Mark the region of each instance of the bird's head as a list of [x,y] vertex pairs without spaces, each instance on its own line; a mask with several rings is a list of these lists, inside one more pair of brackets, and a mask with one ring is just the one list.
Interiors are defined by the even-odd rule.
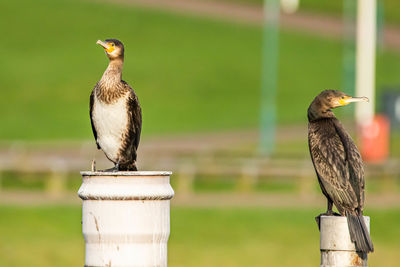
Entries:
[[347,105],[353,102],[367,102],[370,100],[366,97],[352,97],[340,91],[336,90],[325,90],[320,93],[316,98],[318,98],[324,108],[329,109],[337,108],[338,107]]
[[334,116],[332,111],[330,110],[335,108],[347,105],[353,102],[367,102],[370,100],[366,97],[352,97],[340,91],[336,90],[325,90],[315,97],[315,98],[310,105],[308,112],[308,118],[312,120],[313,119],[321,118],[326,117],[330,117]]
[[101,45],[104,49],[106,54],[109,58],[111,60],[119,58],[123,59],[124,55],[124,46],[121,41],[120,41],[116,39],[106,39],[104,42],[100,40],[99,40],[95,43]]

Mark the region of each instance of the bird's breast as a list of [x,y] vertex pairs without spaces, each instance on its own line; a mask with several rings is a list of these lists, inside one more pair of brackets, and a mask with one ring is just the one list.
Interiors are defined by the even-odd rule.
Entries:
[[128,121],[128,115],[126,101],[125,97],[120,98],[116,101],[110,104],[105,103],[95,97],[93,109],[93,122],[97,132],[98,136],[97,141],[107,157],[116,162],[118,158],[118,152],[122,145],[123,141],[123,134],[127,131]]

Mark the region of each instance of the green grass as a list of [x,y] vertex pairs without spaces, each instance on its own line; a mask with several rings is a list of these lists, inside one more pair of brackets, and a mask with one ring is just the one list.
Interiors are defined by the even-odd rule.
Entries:
[[[169,266],[314,266],[319,264],[319,234],[313,218],[322,210],[264,209],[260,208],[222,209],[213,208],[205,209],[178,208],[173,206],[171,210],[171,233],[168,250],[169,260]],[[66,267],[83,265],[84,255],[84,243],[81,233],[81,214],[80,207],[59,206],[37,207],[18,207],[1,205],[0,210],[0,266],[18,267],[23,266],[55,266]],[[397,224],[400,219],[400,210],[373,210],[366,213],[372,218],[372,238],[374,242],[376,251],[369,256],[369,266],[395,266],[398,261],[397,256],[400,249],[400,229]]]
[[[343,8],[343,0],[330,1],[328,0],[300,0],[299,10],[301,11],[332,15],[338,17],[342,16]],[[400,25],[400,2],[396,0],[377,0],[378,3],[382,5],[383,9],[385,22]],[[219,1],[251,4],[261,6],[264,2],[264,0],[219,0]],[[356,2],[358,0],[345,0],[348,1],[352,1]]]
[[[0,120],[2,124],[0,139],[9,140],[88,139],[92,137],[88,113],[88,98],[93,86],[101,76],[107,64],[107,60],[101,48],[95,44],[95,40],[113,37],[121,39],[126,44],[126,58],[123,78],[134,87],[140,99],[143,110],[143,135],[252,128],[257,127],[259,110],[261,31],[260,27],[196,18],[125,6],[75,0],[40,0],[35,2],[24,0],[2,2],[3,13],[0,17],[0,23],[4,25],[3,34],[7,39],[2,45],[3,51],[0,69],[0,96],[2,100],[0,107]],[[305,113],[309,103],[318,92],[327,88],[341,88],[341,43],[334,41],[283,30],[280,36],[280,53],[278,107],[278,123],[306,123]],[[400,67],[400,54],[385,52],[378,55],[377,78],[378,91],[383,85],[398,84],[400,80],[397,71]]]
[[[333,1],[326,0],[322,1],[318,0],[300,0],[300,8],[305,11],[308,11],[337,16],[342,16],[343,8],[343,0]],[[396,0],[376,0],[382,6],[384,14],[384,22],[391,24],[400,25],[400,2]],[[352,0],[352,1],[356,2],[356,0]]]

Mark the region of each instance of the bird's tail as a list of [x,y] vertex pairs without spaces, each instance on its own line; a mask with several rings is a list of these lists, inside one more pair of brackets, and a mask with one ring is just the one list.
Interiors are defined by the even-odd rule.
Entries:
[[355,243],[356,249],[357,251],[361,251],[367,253],[372,252],[374,251],[374,247],[369,234],[367,227],[365,223],[364,218],[362,215],[357,215],[349,213],[351,212],[346,211],[346,215],[351,239],[351,241]]

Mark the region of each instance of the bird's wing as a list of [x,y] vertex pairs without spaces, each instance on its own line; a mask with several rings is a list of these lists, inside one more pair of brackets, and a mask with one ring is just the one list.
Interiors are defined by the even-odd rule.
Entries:
[[354,191],[358,201],[360,208],[362,212],[364,201],[364,191],[365,187],[364,170],[362,159],[359,150],[350,136],[345,130],[341,123],[335,119],[334,124],[337,132],[341,140],[344,145],[344,149],[347,156],[347,160],[349,168],[349,181]]
[[98,149],[100,149],[100,146],[97,141],[97,132],[94,125],[92,116],[94,101],[94,91],[96,90],[93,90],[90,96],[90,105],[89,109],[91,124],[93,133],[97,146]]
[[128,100],[128,102],[130,118],[133,122],[133,130],[132,134],[134,135],[134,144],[136,149],[137,149],[139,145],[141,132],[142,124],[142,117],[141,108],[137,97],[134,93]]
[[138,100],[138,98],[133,90],[127,83],[123,81],[125,85],[125,87],[128,87],[129,91],[130,92],[127,100],[128,118],[129,118],[131,127],[130,127],[127,140],[130,140],[132,143],[131,149],[131,153],[133,153],[133,159],[136,160],[136,151],[139,145],[142,125],[142,116],[140,104]]
[[357,199],[354,191],[350,183],[350,177],[349,164],[342,140],[333,128],[329,135],[310,136],[310,150],[312,159],[319,178],[326,192],[340,211],[346,209],[354,209],[357,205]]

